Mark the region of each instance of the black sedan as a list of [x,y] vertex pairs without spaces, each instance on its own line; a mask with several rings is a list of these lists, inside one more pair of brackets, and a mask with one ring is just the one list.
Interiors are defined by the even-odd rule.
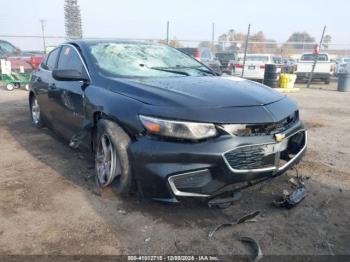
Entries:
[[37,71],[33,73],[29,101],[33,125],[37,127],[48,126],[65,137],[71,146],[89,149],[95,155],[96,177],[100,187],[112,186],[118,195],[126,195],[135,187],[144,197],[169,202],[176,202],[183,197],[196,197],[208,199],[241,189],[261,181],[280,175],[300,161],[306,149],[307,139],[305,128],[299,118],[298,107],[291,99],[263,85],[238,78],[220,78],[208,68],[194,59],[168,46],[147,43],[101,40],[97,41],[76,41],[63,44],[52,51]]

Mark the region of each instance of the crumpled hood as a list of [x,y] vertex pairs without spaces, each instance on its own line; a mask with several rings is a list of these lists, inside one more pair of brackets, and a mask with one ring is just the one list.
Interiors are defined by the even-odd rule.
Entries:
[[123,94],[148,104],[158,106],[175,106],[216,108],[214,107],[240,107],[266,105],[278,101],[285,96],[267,87],[258,83],[234,77],[170,77],[168,78],[153,78],[131,79],[117,79],[118,82],[128,85],[128,88],[123,88],[115,91]]

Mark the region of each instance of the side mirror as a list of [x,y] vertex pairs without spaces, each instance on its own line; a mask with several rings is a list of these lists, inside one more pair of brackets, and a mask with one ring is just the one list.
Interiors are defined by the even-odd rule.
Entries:
[[55,80],[60,81],[82,81],[86,83],[89,82],[89,79],[80,72],[76,70],[53,70],[52,75]]

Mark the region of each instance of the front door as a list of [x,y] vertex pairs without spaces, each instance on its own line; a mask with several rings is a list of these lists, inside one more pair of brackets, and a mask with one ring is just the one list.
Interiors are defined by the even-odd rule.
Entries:
[[[85,116],[84,112],[84,89],[82,81],[58,81],[56,80],[50,92],[52,92],[55,105],[55,112],[53,112],[53,118],[57,121],[59,132],[63,134],[69,140],[83,130]],[[73,45],[63,45],[60,54],[57,64],[57,69],[60,70],[66,69],[67,70],[77,70],[83,74],[87,74],[85,67],[78,51]]]

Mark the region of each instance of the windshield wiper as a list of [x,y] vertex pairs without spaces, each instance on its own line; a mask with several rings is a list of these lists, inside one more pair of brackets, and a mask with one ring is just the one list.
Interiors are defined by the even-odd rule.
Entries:
[[177,66],[173,68],[189,69],[194,69],[198,71],[210,74],[216,76],[217,74],[211,70],[205,69],[203,69],[203,66],[197,66],[189,67]]
[[166,72],[177,74],[185,75],[186,76],[190,76],[190,74],[186,72],[176,70],[172,70],[172,68],[166,67],[149,67],[144,64],[140,64],[141,67],[145,67],[149,69],[161,71]]

